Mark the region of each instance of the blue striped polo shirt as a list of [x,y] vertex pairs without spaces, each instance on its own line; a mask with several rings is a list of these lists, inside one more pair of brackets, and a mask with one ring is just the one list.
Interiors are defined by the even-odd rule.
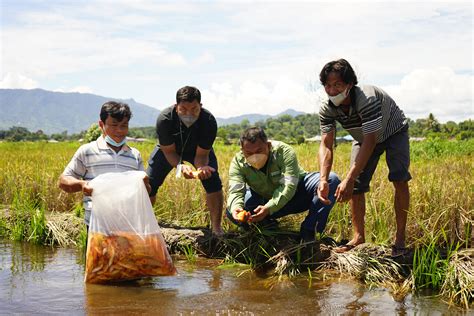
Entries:
[[[107,145],[103,136],[100,136],[97,140],[83,145],[78,149],[62,174],[66,176],[71,176],[77,179],[89,181],[102,174],[107,173],[114,173],[132,170],[139,170],[144,171],[143,163],[140,152],[137,149],[124,145],[120,151],[116,152]],[[85,212],[85,222],[88,226],[92,207],[92,198],[84,195],[83,200]]]
[[362,86],[354,86],[350,92],[351,102],[348,115],[345,113],[340,106],[335,106],[327,99],[320,108],[319,114],[322,134],[330,133],[336,126],[335,122],[338,121],[344,129],[348,131],[356,141],[362,143],[365,134],[376,132],[377,143],[381,143],[404,127],[408,122],[403,112],[386,92],[377,87],[368,85]]

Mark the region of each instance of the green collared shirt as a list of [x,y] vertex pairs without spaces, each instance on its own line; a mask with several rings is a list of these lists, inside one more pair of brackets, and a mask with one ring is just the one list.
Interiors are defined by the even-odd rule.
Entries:
[[281,142],[275,141],[271,141],[272,146],[270,152],[266,170],[264,172],[255,169],[248,164],[242,152],[238,152],[232,160],[229,171],[229,194],[227,204],[231,212],[237,209],[243,209],[246,189],[246,185],[263,197],[269,201],[265,204],[271,215],[281,209],[288,201],[292,199],[296,191],[299,180],[307,173],[299,166],[295,151],[291,146]]

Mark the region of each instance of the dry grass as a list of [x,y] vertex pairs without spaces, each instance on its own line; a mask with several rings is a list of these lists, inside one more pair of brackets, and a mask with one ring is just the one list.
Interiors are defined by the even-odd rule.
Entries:
[[82,219],[75,216],[73,216],[69,213],[59,213],[55,212],[48,215],[46,219],[47,220],[46,224],[48,240],[53,244],[58,245],[63,247],[68,246],[78,246],[78,241],[82,226]]
[[441,290],[441,294],[449,299],[449,303],[459,304],[468,310],[470,303],[474,301],[474,249],[470,249],[468,250],[463,250],[455,253],[450,261],[450,268],[447,273],[444,283]]

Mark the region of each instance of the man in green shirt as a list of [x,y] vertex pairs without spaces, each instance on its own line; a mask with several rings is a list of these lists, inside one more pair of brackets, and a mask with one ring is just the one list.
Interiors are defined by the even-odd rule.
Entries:
[[226,215],[234,223],[241,226],[248,225],[239,219],[239,213],[245,211],[251,212],[247,222],[255,223],[279,218],[291,214],[299,213],[309,210],[307,215],[300,228],[301,237],[305,242],[314,240],[315,232],[320,233],[324,231],[329,213],[335,202],[335,190],[340,182],[336,174],[331,172],[328,178],[328,191],[325,199],[318,198],[317,193],[320,176],[318,172],[307,173],[299,166],[295,152],[292,147],[282,142],[274,141],[269,141],[263,129],[256,127],[252,127],[243,132],[240,139],[241,151],[236,154],[231,163],[229,173],[229,192]]

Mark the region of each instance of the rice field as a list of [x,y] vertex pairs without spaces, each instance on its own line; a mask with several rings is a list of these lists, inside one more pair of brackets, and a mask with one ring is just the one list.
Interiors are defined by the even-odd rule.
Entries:
[[[441,245],[456,243],[471,244],[474,235],[472,227],[474,214],[474,140],[460,142],[432,141],[412,144],[412,156],[411,171],[413,178],[410,182],[411,200],[407,230],[408,244],[413,246],[428,245],[435,237]],[[81,193],[66,194],[57,187],[57,179],[79,146],[79,143],[0,143],[0,205],[12,214],[19,213],[29,208],[46,212],[80,212],[81,204]],[[198,181],[175,179],[172,171],[158,192],[155,212],[159,220],[184,226],[206,226],[209,221],[208,214],[205,210],[204,191]],[[369,242],[385,245],[389,245],[392,241],[395,225],[393,206],[393,187],[387,179],[388,170],[382,157],[371,184],[371,190],[367,196],[366,233]],[[326,233],[337,240],[351,237],[349,204],[337,204],[332,210]],[[219,171],[224,187],[224,195],[227,191],[228,167],[235,152],[239,150],[238,146],[216,144],[215,149],[219,164]],[[303,144],[294,146],[300,163],[306,171],[318,170],[317,154],[318,144]],[[335,158],[333,170],[342,178],[349,168],[350,144],[341,144],[335,150]],[[133,144],[141,152],[146,164],[155,143]],[[285,219],[288,225],[296,228],[300,218],[295,216]],[[225,219],[225,228],[231,228]]]
[[[472,261],[459,259],[467,256],[458,255],[474,245],[474,140],[454,141],[432,139],[411,144],[411,173],[413,178],[410,182],[411,199],[407,229],[407,245],[416,249],[413,265],[413,281],[415,287],[436,289],[449,293],[449,283],[454,288],[460,284],[452,280],[460,274],[450,263],[457,260],[472,267]],[[2,142],[0,146],[0,208],[2,212],[0,218],[0,237],[42,243],[49,243],[52,239],[47,233],[45,216],[55,213],[73,212],[81,216],[81,194],[66,194],[57,187],[58,178],[80,144],[76,142],[64,143],[27,142],[17,143]],[[205,206],[204,191],[199,181],[176,179],[172,171],[158,192],[155,213],[159,221],[184,226],[208,226],[209,216]],[[395,220],[393,208],[393,187],[387,178],[388,170],[382,156],[371,184],[371,191],[367,194],[366,231],[366,242],[389,246],[395,231]],[[327,227],[326,234],[337,240],[350,239],[352,231],[349,204],[337,204],[331,212]],[[224,187],[224,196],[227,192],[228,168],[233,155],[240,149],[235,145],[216,144],[214,148],[219,162],[219,171]],[[307,143],[294,146],[301,166],[308,171],[319,170],[317,159],[318,144]],[[351,144],[341,144],[336,148],[333,169],[341,178],[348,172]],[[155,143],[130,144],[139,149],[146,163]],[[284,226],[297,230],[304,215],[285,217]],[[472,290],[456,296],[452,300],[472,301]],[[85,241],[85,233],[79,228],[77,236],[79,245]],[[231,230],[235,229],[223,218],[224,229]],[[81,226],[76,222],[70,225]]]

